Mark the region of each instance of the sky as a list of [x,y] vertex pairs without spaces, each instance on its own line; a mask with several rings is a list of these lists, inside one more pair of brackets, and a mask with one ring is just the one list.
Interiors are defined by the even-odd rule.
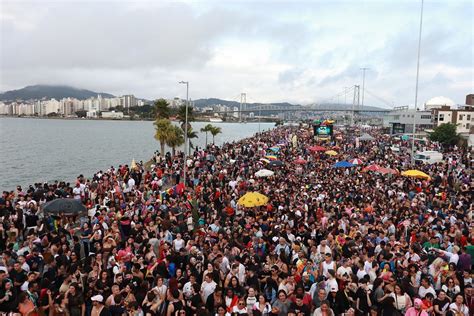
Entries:
[[[253,0],[185,1],[67,0],[47,1],[0,0],[0,92],[36,84],[61,84],[119,95],[130,94],[146,99],[185,97],[186,87],[177,83],[182,80],[189,82],[189,97],[193,99],[213,97],[239,101],[241,93],[246,93],[248,102],[288,102],[304,104],[327,102],[351,102],[353,95],[343,93],[345,88],[363,84],[361,67],[366,67],[364,104],[377,106],[415,105],[416,68],[421,0],[385,0],[357,1],[319,0],[305,1]],[[460,104],[464,103],[466,94],[474,92],[473,39],[473,2],[469,0],[425,0],[422,32],[418,106],[434,96],[445,96]]]

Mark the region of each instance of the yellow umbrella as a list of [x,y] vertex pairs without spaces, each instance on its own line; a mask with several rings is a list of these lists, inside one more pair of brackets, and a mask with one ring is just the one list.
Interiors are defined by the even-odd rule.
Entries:
[[271,162],[270,161],[270,160],[264,158],[260,158],[260,161],[267,163]]
[[133,158],[130,168],[132,169],[136,169],[137,167],[137,165],[134,159]]
[[334,156],[339,154],[335,151],[333,150],[329,150],[324,153],[330,156]]
[[268,155],[264,156],[266,159],[271,160],[276,160],[279,158],[277,156],[271,155]]
[[420,178],[426,179],[430,180],[431,178],[430,176],[423,172],[418,170],[408,170],[403,172],[402,171],[401,175],[409,177]]
[[269,199],[268,197],[260,193],[256,192],[247,192],[246,194],[239,198],[238,203],[238,204],[248,208],[266,205],[268,203]]

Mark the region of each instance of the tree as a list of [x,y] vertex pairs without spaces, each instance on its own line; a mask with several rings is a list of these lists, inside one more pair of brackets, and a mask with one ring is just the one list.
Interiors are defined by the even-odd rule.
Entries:
[[174,132],[173,129],[173,125],[172,125],[170,120],[168,119],[160,119],[158,118],[154,123],[156,132],[155,133],[155,139],[160,142],[161,152],[161,153],[164,157],[165,153],[165,145],[171,137],[172,133]]
[[171,111],[171,110],[167,101],[163,99],[159,99],[154,102],[154,107],[155,117],[158,119],[169,119]]
[[440,143],[445,146],[451,146],[457,144],[460,138],[457,132],[456,131],[456,124],[450,123],[446,123],[440,125],[435,128],[433,132],[429,134],[429,138],[431,141],[435,141]]
[[222,133],[222,131],[221,127],[213,126],[212,127],[210,131],[211,135],[212,133],[213,139],[213,145],[215,142],[215,136],[221,133]]
[[87,111],[85,110],[79,110],[74,113],[80,118],[88,116],[87,115]]
[[[183,124],[180,125],[184,126],[184,124],[186,121],[186,105],[183,105],[179,107],[176,113],[176,116],[179,122]],[[189,106],[188,107],[188,117],[187,121],[190,122],[191,122],[195,121],[195,115],[193,107]]]
[[198,138],[198,136],[197,132],[193,131],[192,128],[188,128],[187,139],[188,137],[189,146],[188,151],[188,155],[191,155],[191,149],[194,149],[194,145],[191,141],[191,139]]
[[213,127],[211,124],[208,124],[199,130],[202,132],[205,132],[205,137],[206,135],[205,141],[205,145],[207,148],[208,142],[208,132],[210,132]]
[[180,127],[173,125],[172,124],[170,132],[168,136],[169,136],[166,142],[167,145],[172,148],[172,155],[175,156],[176,148],[184,144],[185,140],[184,135],[184,133]]

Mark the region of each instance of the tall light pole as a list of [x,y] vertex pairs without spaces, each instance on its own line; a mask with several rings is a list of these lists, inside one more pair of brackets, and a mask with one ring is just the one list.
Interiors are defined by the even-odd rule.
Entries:
[[366,70],[370,69],[366,67],[364,67],[360,69],[363,71],[363,75],[362,92],[362,108],[364,105],[365,88],[365,78]]
[[186,84],[186,93],[185,114],[185,134],[184,163],[184,169],[183,182],[186,187],[186,181],[187,165],[187,161],[188,141],[188,113],[189,93],[189,82],[187,81],[181,81],[178,83],[182,84]]
[[419,74],[420,58],[421,44],[422,30],[423,12],[423,8],[424,0],[421,0],[420,24],[419,29],[418,49],[416,78],[415,96],[414,112],[413,117],[413,133],[412,138],[411,159],[411,163],[413,167],[415,163],[415,156],[414,158],[415,150],[415,145],[416,123],[417,106],[418,96],[418,92]]

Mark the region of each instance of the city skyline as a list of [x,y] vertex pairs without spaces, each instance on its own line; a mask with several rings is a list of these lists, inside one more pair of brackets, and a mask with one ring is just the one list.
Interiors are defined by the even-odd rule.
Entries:
[[[232,100],[245,91],[249,102],[288,102],[305,104],[313,102],[322,102],[351,85],[362,83],[361,67],[366,67],[366,89],[395,105],[413,105],[419,1],[390,1],[332,2],[324,1],[289,3],[262,1],[255,3],[245,2],[168,2],[152,3],[143,1],[127,2],[107,1],[85,2],[66,2],[2,1],[0,13],[2,41],[0,90],[4,91],[34,84],[60,84],[109,92],[115,95],[133,94],[146,99],[184,97],[184,90],[176,83],[181,80],[190,81],[190,99],[213,97]],[[472,28],[469,23],[473,4],[468,1],[433,2],[425,1],[424,29],[422,37],[419,104],[436,95],[443,95],[461,104],[465,95],[472,92]],[[364,104],[378,106],[381,102],[366,94]]]

